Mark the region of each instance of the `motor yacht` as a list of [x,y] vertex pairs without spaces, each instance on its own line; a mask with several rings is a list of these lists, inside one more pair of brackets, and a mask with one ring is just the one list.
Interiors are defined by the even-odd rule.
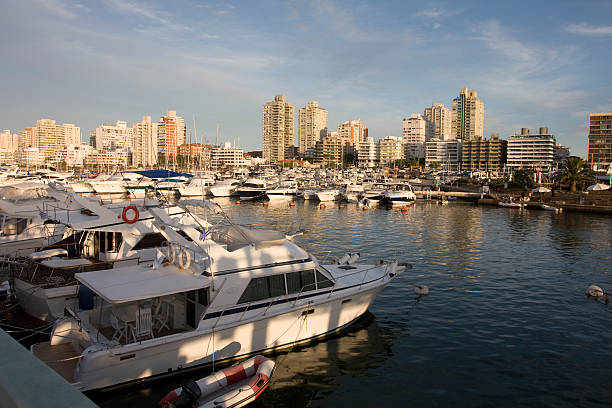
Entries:
[[266,191],[267,187],[266,182],[260,179],[256,178],[247,178],[236,190],[236,195],[240,197],[241,200],[248,200],[260,197],[264,195]]
[[416,196],[410,184],[406,183],[391,185],[384,193],[383,198],[383,202],[387,204],[394,205],[412,205],[416,203]]
[[256,229],[224,222],[227,218],[213,202],[201,201],[202,205],[215,210],[220,218],[218,222],[210,218],[211,226],[203,229],[178,225],[160,209],[151,209],[159,229],[169,243],[153,262],[108,270],[77,273],[75,277],[83,287],[79,292],[79,310],[67,309],[65,315],[54,323],[50,341],[33,345],[32,352],[80,390],[99,389],[170,374],[195,366],[243,358],[266,350],[286,348],[337,332],[355,321],[367,311],[379,292],[405,268],[396,261],[367,265],[358,263],[359,254],[347,254],[334,264],[322,264],[311,254],[294,243],[290,237],[275,231]]
[[210,192],[212,196],[217,197],[227,197],[235,195],[237,189],[241,184],[238,179],[224,179],[210,187]]

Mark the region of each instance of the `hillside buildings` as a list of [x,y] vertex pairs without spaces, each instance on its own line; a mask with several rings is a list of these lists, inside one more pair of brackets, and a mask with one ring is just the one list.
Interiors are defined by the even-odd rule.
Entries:
[[298,151],[300,155],[304,155],[308,149],[314,148],[316,142],[326,135],[327,129],[327,110],[324,109],[318,106],[318,102],[314,101],[309,101],[307,105],[299,110],[298,127]]
[[459,96],[452,101],[452,112],[451,116],[452,120],[451,135],[451,139],[460,139],[465,142],[470,140],[483,138],[484,129],[484,105],[483,101],[479,99],[476,91],[466,88],[462,88]]
[[590,113],[588,127],[588,149],[587,160],[591,165],[594,170],[606,170],[612,163],[612,111],[605,113]]
[[520,134],[511,134],[508,140],[507,165],[509,170],[528,169],[539,170],[550,169],[553,167],[554,153],[554,148],[556,144],[555,137],[549,133],[547,127],[540,127],[538,133],[530,133],[529,128],[522,128]]
[[294,105],[285,101],[285,95],[279,94],[274,97],[274,101],[265,103],[263,107],[262,145],[263,149],[263,158],[269,163],[279,163],[290,156],[286,153],[291,151],[294,145]]

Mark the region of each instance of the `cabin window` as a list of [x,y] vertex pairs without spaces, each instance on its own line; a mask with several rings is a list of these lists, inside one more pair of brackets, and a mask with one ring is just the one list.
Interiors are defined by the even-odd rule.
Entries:
[[100,252],[107,253],[117,253],[122,243],[122,234],[119,232],[114,232],[96,231],[97,236],[98,234]]
[[305,271],[294,272],[286,274],[287,282],[287,288],[289,294],[315,290],[315,283],[314,270],[307,270]]
[[160,233],[149,233],[144,235],[142,239],[131,249],[136,250],[161,247],[160,246],[166,242],[166,238]]
[[21,234],[26,228],[28,223],[28,219],[24,218],[5,218],[4,222],[2,226],[2,236],[16,235]]
[[276,275],[251,279],[247,287],[238,301],[238,303],[244,303],[251,302],[284,295],[286,294],[284,276],[282,275]]
[[320,289],[330,287],[334,285],[335,284],[320,272],[316,271],[317,286],[319,290]]

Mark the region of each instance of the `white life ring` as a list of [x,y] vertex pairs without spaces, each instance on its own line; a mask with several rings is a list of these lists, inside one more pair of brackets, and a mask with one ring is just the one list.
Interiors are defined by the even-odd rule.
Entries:
[[191,261],[191,256],[190,252],[186,249],[185,249],[179,253],[178,258],[178,262],[180,269],[186,269],[190,267]]

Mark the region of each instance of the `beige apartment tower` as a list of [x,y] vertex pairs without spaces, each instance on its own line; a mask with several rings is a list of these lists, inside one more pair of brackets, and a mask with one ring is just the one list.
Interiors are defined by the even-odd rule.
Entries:
[[483,101],[479,99],[476,91],[466,88],[462,88],[459,96],[452,101],[452,122],[451,135],[452,139],[460,139],[463,141],[482,139],[484,131],[484,105]]
[[452,136],[452,118],[451,111],[442,104],[440,103],[434,103],[431,107],[425,108],[423,116],[427,123],[426,136],[426,140],[436,139],[443,140],[451,140]]
[[265,103],[263,107],[262,145],[263,155],[263,159],[270,163],[278,163],[292,156],[289,152],[293,150],[294,142],[294,105],[285,101],[285,95],[279,94],[274,97],[274,101]]
[[327,126],[327,110],[318,106],[318,102],[314,101],[309,101],[306,106],[299,110],[298,125],[298,152],[303,155],[307,149],[315,147],[317,140],[318,142],[325,133]]

